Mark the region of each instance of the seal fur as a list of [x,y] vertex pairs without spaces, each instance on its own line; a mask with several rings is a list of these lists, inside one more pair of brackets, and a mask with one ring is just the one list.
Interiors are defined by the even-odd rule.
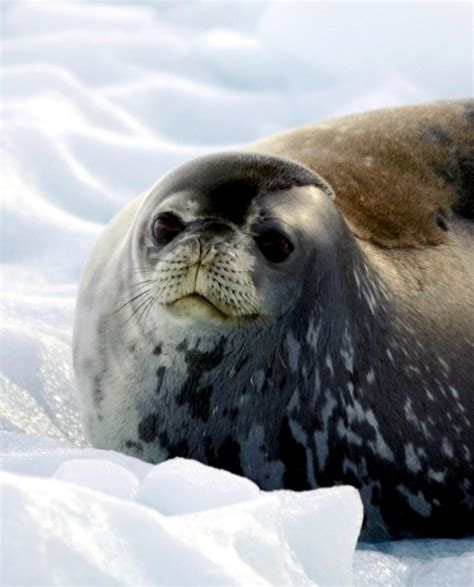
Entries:
[[[472,100],[401,108],[357,115],[285,133],[250,146],[248,152],[219,154],[196,160],[163,177],[148,193],[133,201],[109,225],[94,250],[80,283],[74,339],[74,364],[86,430],[94,446],[119,450],[155,462],[178,455],[191,458],[250,477],[265,489],[301,489],[347,483],[359,488],[367,512],[362,537],[375,540],[410,536],[461,536],[472,532],[473,520],[473,299],[472,176],[474,141]],[[287,233],[296,249],[286,262],[272,266],[255,246],[260,224],[268,222]],[[161,250],[149,240],[151,223],[162,210],[177,212],[187,228]]]
[[389,247],[420,246],[447,242],[446,225],[454,212],[465,218],[474,219],[474,205],[472,195],[474,180],[474,142],[472,134],[473,112],[472,99],[458,102],[443,102],[374,111],[299,128],[256,143],[253,150],[296,160],[317,171],[332,187],[337,195],[337,205],[356,236]]

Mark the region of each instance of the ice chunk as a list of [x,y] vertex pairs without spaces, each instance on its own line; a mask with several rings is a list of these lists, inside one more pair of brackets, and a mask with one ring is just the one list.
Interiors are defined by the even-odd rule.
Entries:
[[[82,460],[106,461],[128,471],[140,481],[146,476],[153,466],[138,459],[115,451],[106,451],[98,449],[82,449],[68,448],[52,450],[44,450],[42,439],[33,436],[23,435],[17,435],[21,440],[21,452],[12,452],[6,451],[0,454],[0,460],[1,468],[5,471],[27,475],[46,477],[53,476],[63,463],[73,460],[77,461]],[[18,446],[18,443],[13,445]]]
[[142,483],[137,493],[136,500],[155,509],[163,514],[172,515],[196,512],[256,498],[260,492],[258,487],[248,479],[234,475],[226,471],[212,468],[204,465],[196,461],[177,458],[160,464],[150,471]]
[[53,475],[54,478],[78,484],[106,494],[124,499],[133,499],[139,484],[138,480],[132,473],[122,466],[113,463],[103,459],[72,459],[62,463]]
[[350,584],[353,551],[362,519],[362,506],[357,491],[348,487],[299,493],[287,492],[262,493],[256,499],[195,514],[165,517],[153,509],[54,479],[41,479],[1,473],[3,516],[3,536],[9,537],[3,544],[3,583],[10,585],[108,585],[112,584],[169,585],[263,585],[286,584],[311,585]]

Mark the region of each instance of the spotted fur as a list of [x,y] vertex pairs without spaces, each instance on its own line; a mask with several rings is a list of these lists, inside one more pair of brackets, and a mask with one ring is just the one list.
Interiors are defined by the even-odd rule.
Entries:
[[[81,281],[74,340],[74,363],[86,429],[94,446],[120,450],[154,463],[175,456],[193,458],[253,479],[262,489],[301,489],[350,483],[359,489],[365,506],[364,539],[417,536],[463,536],[474,529],[473,431],[473,244],[470,211],[472,200],[472,103],[462,102],[387,111],[354,117],[284,135],[255,148],[298,160],[323,173],[325,180],[310,169],[288,160],[260,154],[230,153],[199,159],[166,176],[147,194],[131,203],[109,226],[96,247]],[[270,220],[289,230],[296,244],[295,259],[274,268],[262,258],[252,237],[256,226]],[[150,240],[150,225],[159,210],[177,210],[189,228],[161,251]],[[214,311],[197,301],[188,306],[178,304],[192,293],[211,301]]]

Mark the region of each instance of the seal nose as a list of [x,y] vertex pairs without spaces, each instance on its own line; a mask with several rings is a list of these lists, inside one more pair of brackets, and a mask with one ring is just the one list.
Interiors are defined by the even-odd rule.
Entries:
[[192,265],[203,266],[212,263],[220,249],[220,245],[228,239],[234,234],[234,230],[231,225],[219,219],[211,218],[204,218],[192,222],[189,226],[190,233],[188,242],[192,245]]
[[201,245],[200,265],[205,265],[212,262],[213,261],[215,257],[217,252],[213,244],[208,247],[204,249]]

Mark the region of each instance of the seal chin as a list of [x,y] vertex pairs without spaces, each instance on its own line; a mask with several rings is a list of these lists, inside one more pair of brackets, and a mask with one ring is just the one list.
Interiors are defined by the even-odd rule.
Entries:
[[197,293],[193,293],[182,297],[170,303],[163,304],[164,306],[174,317],[195,322],[202,322],[220,326],[239,326],[256,321],[260,317],[256,314],[248,315],[234,315],[227,313],[222,309],[213,304],[209,299]]

